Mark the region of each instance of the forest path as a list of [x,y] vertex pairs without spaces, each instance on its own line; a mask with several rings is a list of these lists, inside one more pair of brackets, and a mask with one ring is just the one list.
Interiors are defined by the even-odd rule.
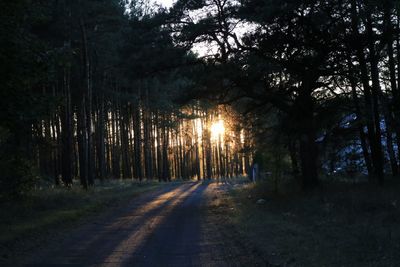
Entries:
[[216,197],[230,185],[223,184],[199,182],[168,186],[158,191],[147,194],[134,199],[126,206],[101,219],[83,226],[75,231],[56,247],[47,251],[29,266],[182,266],[248,266],[251,256],[240,247],[235,247],[232,242],[224,239],[218,230],[218,226],[208,216],[207,208],[211,199]]

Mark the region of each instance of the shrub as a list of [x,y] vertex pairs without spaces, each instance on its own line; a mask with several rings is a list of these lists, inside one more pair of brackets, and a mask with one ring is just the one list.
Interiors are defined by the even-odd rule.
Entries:
[[31,162],[23,158],[16,155],[14,155],[7,158],[5,157],[1,157],[0,166],[0,197],[2,198],[11,199],[20,198],[27,194],[34,186],[37,179],[33,168]]

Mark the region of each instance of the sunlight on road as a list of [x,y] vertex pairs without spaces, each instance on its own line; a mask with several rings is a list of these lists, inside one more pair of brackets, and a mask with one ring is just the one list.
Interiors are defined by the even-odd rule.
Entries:
[[[158,227],[174,208],[175,208],[197,189],[200,184],[200,182],[189,187],[179,187],[170,192],[163,194],[149,203],[145,205],[141,211],[145,211],[138,216],[132,217],[130,224],[142,224],[139,229],[135,229],[131,232],[127,234],[127,238],[119,243],[117,247],[115,247],[113,251],[105,260],[101,266],[107,266],[114,265],[117,263],[122,263],[136,252],[137,248],[141,246],[143,241],[150,236],[157,227]],[[165,205],[161,210],[154,214],[149,218],[144,218],[154,210]]]

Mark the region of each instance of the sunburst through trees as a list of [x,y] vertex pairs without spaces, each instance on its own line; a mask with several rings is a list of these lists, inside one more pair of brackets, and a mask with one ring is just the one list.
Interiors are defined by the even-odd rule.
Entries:
[[[108,177],[130,179],[155,179],[167,181],[174,179],[200,179],[230,177],[245,175],[249,170],[252,156],[251,143],[251,136],[245,135],[245,131],[242,117],[231,108],[226,106],[221,106],[201,108],[197,105],[188,105],[169,113],[149,108],[142,103],[135,107],[132,103],[119,103],[116,111],[111,104],[108,111],[102,111],[109,115],[103,117],[93,116],[93,151],[94,161],[93,168],[98,177],[103,179]],[[62,158],[62,129],[59,124],[60,120],[56,117],[53,121],[43,121],[38,125],[34,125],[34,138],[45,140],[52,139],[54,145],[38,144],[35,148],[38,166],[44,174],[55,179],[64,175],[60,162]],[[72,157],[73,177],[79,177],[78,144],[77,123],[74,119],[73,124]]]
[[[182,109],[183,118],[180,121],[179,132],[181,143],[174,147],[178,149],[176,161],[184,169],[191,170],[189,175],[176,173],[175,177],[204,178],[217,178],[238,176],[243,175],[249,171],[252,154],[251,149],[247,149],[251,146],[251,137],[244,135],[244,128],[241,116],[236,113],[233,109],[225,106],[220,106],[210,109],[200,110],[186,107]],[[186,152],[182,153],[178,151],[186,147]]]

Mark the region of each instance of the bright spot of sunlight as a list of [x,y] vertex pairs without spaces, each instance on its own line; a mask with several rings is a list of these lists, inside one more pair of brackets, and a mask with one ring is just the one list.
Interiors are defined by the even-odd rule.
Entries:
[[215,122],[212,124],[210,129],[211,131],[211,139],[216,141],[225,133],[225,129],[223,120],[218,120],[220,121]]

